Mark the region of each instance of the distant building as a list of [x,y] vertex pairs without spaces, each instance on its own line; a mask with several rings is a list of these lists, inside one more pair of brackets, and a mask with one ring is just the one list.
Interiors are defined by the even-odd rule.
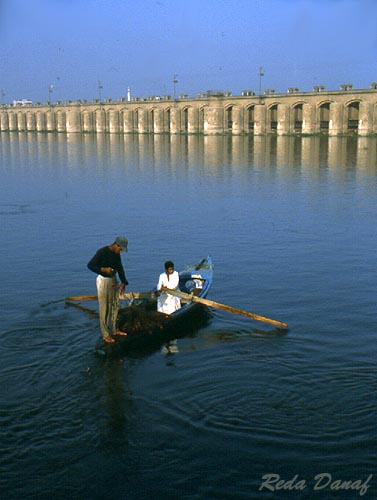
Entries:
[[21,100],[14,100],[13,102],[13,106],[31,106],[33,104],[31,100],[23,99]]
[[349,91],[353,89],[353,84],[343,84],[341,85],[340,86],[340,90],[343,91]]
[[313,86],[313,92],[324,92],[326,89],[326,87],[321,85],[317,86]]

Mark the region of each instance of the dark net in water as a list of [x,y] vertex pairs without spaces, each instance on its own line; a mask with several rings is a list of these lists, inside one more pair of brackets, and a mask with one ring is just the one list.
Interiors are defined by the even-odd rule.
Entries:
[[152,335],[163,330],[169,318],[167,315],[157,312],[155,302],[148,302],[136,305],[132,305],[124,308],[119,309],[118,318],[118,324],[119,330],[125,332],[129,335],[143,334],[144,335]]

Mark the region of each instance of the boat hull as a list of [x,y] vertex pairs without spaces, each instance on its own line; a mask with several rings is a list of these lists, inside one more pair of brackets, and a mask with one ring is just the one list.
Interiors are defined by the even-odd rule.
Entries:
[[[169,315],[157,312],[157,297],[138,300],[119,310],[118,319],[119,330],[125,332],[128,336],[117,336],[115,343],[105,343],[101,337],[96,345],[96,352],[100,355],[104,356],[124,354],[133,351],[145,351],[154,350],[170,340],[190,335],[208,323],[212,313],[204,306],[194,302],[183,303],[180,309]],[[213,278],[213,264],[211,258],[208,256],[199,262],[185,267],[179,274],[180,278],[179,287],[181,291],[192,293],[201,298],[205,298],[211,286]]]

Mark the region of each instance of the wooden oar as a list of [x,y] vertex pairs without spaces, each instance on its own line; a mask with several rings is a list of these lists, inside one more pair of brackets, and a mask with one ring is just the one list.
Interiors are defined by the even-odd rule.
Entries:
[[96,295],[84,295],[80,296],[71,296],[65,297],[65,300],[68,301],[79,301],[94,300],[98,300],[98,296]]
[[[119,296],[120,300],[134,300],[148,298],[154,298],[156,293],[152,292],[129,292]],[[81,301],[94,300],[98,300],[98,295],[83,295],[79,296],[70,296],[65,298],[66,301]]]
[[[187,302],[195,302],[200,303],[209,307],[212,307],[260,321],[266,322],[283,328],[288,328],[287,324],[274,320],[243,310],[217,302],[202,298],[176,290],[164,290],[170,294],[176,296]],[[155,292],[129,292],[120,296],[120,300],[134,300],[148,298],[153,298],[156,296]],[[82,295],[80,296],[72,296],[64,298],[67,301],[77,301],[98,300],[98,295]]]
[[75,302],[66,301],[66,306],[68,306],[73,307],[82,311],[90,314],[90,315],[98,317],[99,315],[98,311],[92,310],[94,309],[87,308],[79,304],[73,303]]
[[207,306],[227,311],[228,312],[248,317],[256,320],[261,321],[272,324],[278,326],[282,328],[288,328],[287,324],[271,319],[243,310],[230,306],[210,300],[201,298],[196,296],[192,294],[188,294],[177,290],[165,289],[164,291],[172,295],[180,298],[186,301],[191,302],[195,302],[200,303]]

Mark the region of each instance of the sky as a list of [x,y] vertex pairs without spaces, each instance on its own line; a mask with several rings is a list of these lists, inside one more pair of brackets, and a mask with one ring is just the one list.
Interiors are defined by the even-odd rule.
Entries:
[[[338,90],[341,84],[352,83],[356,89],[369,88],[371,82],[377,82],[377,0],[0,0],[0,86],[2,103],[9,103],[16,99],[29,99],[33,101],[67,100],[126,97],[128,86],[132,96],[171,95],[187,94],[191,97],[208,90],[230,91],[235,95],[250,89],[258,93],[260,83],[262,89],[271,88],[278,92],[286,92],[289,87],[297,87],[303,91],[311,91],[314,85],[323,85],[329,90]],[[263,76],[258,76],[262,66]]]

